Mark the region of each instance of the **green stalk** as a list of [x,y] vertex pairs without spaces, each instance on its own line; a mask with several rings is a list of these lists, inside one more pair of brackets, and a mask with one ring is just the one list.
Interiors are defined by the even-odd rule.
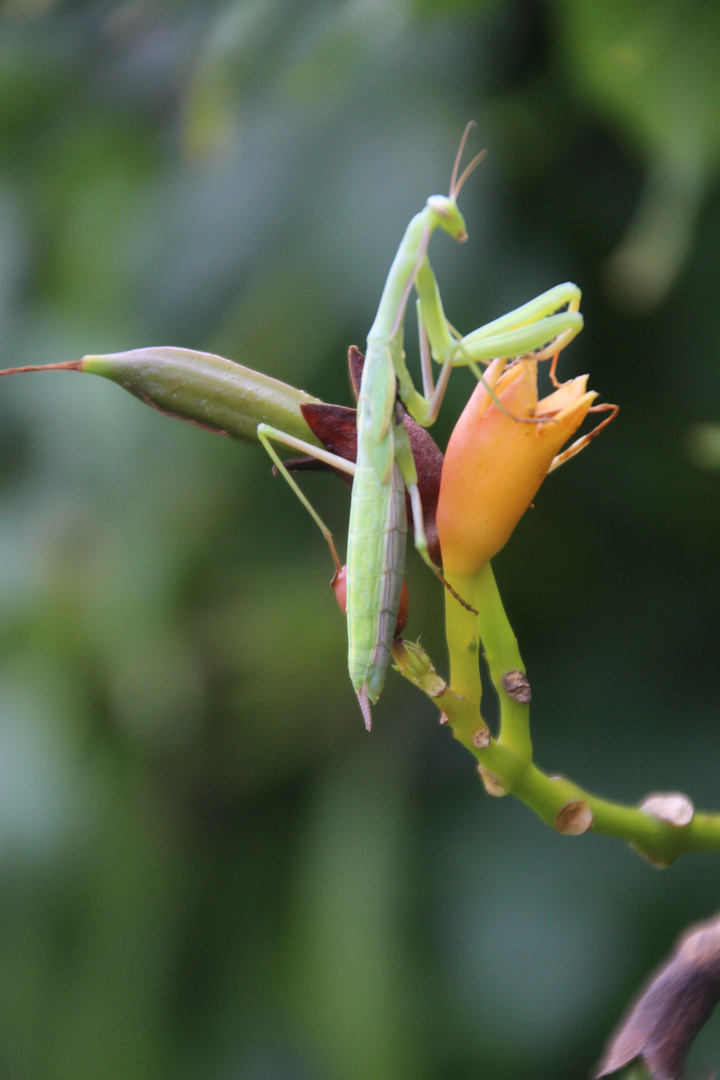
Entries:
[[[510,749],[517,758],[528,762],[532,760],[532,746],[529,723],[529,685],[525,679],[524,688],[518,676],[524,676],[524,667],[516,638],[505,613],[490,564],[488,562],[476,577],[473,604],[478,609],[478,628],[492,681],[500,701],[500,727],[498,742]],[[516,689],[519,682],[522,690]]]
[[479,653],[482,646],[500,703],[500,729],[498,742],[512,751],[519,760],[531,761],[532,749],[529,726],[529,687],[524,677],[524,668],[517,641],[504,611],[489,562],[477,575],[469,576],[447,573],[448,581],[460,596],[477,611],[477,615],[459,603],[450,592],[446,592],[446,632],[451,668],[450,684],[455,691],[479,710],[481,698],[481,681],[479,667]]
[[[445,607],[446,637],[448,646],[451,672],[450,683],[454,691],[476,707],[479,712],[482,693],[482,688],[479,667],[480,645],[477,614],[460,603],[449,590],[445,590]],[[458,595],[468,604],[476,608],[476,578],[459,575],[452,575],[445,570],[447,580]]]
[[626,841],[659,868],[668,866],[681,854],[692,851],[720,851],[720,813],[695,812],[688,824],[678,824],[646,808],[624,805],[597,797],[566,778],[547,775],[510,747],[510,740],[503,741],[480,737],[481,731],[477,728],[475,707],[440,678],[424,650],[418,645],[398,640],[393,647],[393,657],[401,674],[426,694],[441,712],[441,722],[449,724],[458,740],[476,759],[486,788],[493,794],[512,793],[549,825],[564,835],[578,835],[589,830]]

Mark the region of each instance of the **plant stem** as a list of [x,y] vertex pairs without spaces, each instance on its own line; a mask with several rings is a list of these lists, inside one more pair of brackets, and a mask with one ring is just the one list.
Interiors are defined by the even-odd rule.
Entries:
[[508,692],[507,678],[512,673],[524,674],[524,667],[515,635],[505,613],[490,564],[488,562],[476,578],[475,600],[478,613],[478,627],[492,681],[500,701],[500,726],[498,742],[512,751],[517,758],[528,762],[532,761],[532,746],[529,722],[529,684],[527,688],[526,700],[520,700]]
[[450,684],[458,694],[480,707],[481,683],[479,668],[480,642],[483,648],[492,681],[500,702],[500,727],[498,742],[512,751],[520,761],[532,761],[532,747],[529,725],[529,686],[526,682],[526,694],[519,697],[508,692],[507,678],[513,674],[524,675],[524,668],[517,641],[504,610],[490,564],[488,562],[477,575],[468,576],[446,573],[449,582],[459,595],[477,610],[477,616],[459,604],[450,592],[446,592],[446,633],[450,658],[451,672]]
[[490,774],[495,794],[512,793],[537,814],[541,819],[561,833],[573,835],[589,830],[626,841],[658,867],[668,866],[683,852],[720,850],[720,814],[697,812],[687,825],[672,824],[639,807],[624,805],[597,797],[566,778],[549,776],[514,751],[508,743],[489,738],[485,746],[480,745],[477,706],[449,687],[437,674],[426,652],[416,644],[398,640],[393,647],[393,657],[400,672],[431,699],[440,711],[442,720],[450,725],[457,739],[475,758],[484,774]]

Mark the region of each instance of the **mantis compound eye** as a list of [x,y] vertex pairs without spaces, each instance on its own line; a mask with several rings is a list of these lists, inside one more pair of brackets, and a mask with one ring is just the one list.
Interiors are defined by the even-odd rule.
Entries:
[[427,205],[434,213],[447,220],[451,219],[456,208],[454,203],[446,196],[440,195],[433,195],[427,198]]

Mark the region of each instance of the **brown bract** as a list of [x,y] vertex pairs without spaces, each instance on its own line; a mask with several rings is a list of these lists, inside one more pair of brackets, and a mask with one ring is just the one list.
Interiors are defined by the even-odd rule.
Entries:
[[581,835],[586,832],[592,827],[593,819],[591,808],[584,800],[572,800],[559,810],[554,821],[554,827],[560,834],[574,836]]
[[[429,553],[435,564],[442,564],[436,521],[436,517],[443,460],[442,452],[427,431],[405,413],[403,421],[408,434],[418,476],[418,486],[422,503]],[[326,449],[340,457],[355,462],[357,454],[356,410],[338,405],[302,403],[300,407],[305,421]],[[351,485],[352,477],[311,457],[301,457],[284,463],[291,471],[334,471],[346,484]],[[354,346],[350,346],[348,357],[351,381],[356,398],[358,393],[364,360],[363,354]],[[410,497],[406,494],[407,520],[411,520]]]

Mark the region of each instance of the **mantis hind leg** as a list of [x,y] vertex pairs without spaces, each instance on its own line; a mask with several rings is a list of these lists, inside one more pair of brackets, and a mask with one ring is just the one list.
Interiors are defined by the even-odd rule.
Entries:
[[355,471],[354,463],[289,435],[262,422],[257,429],[258,438],[279,472],[284,478],[318,526],[328,545],[338,574],[342,569],[331,531],[306,497],[285,466],[270,440],[274,440],[294,449],[313,456],[322,461],[353,475]]

